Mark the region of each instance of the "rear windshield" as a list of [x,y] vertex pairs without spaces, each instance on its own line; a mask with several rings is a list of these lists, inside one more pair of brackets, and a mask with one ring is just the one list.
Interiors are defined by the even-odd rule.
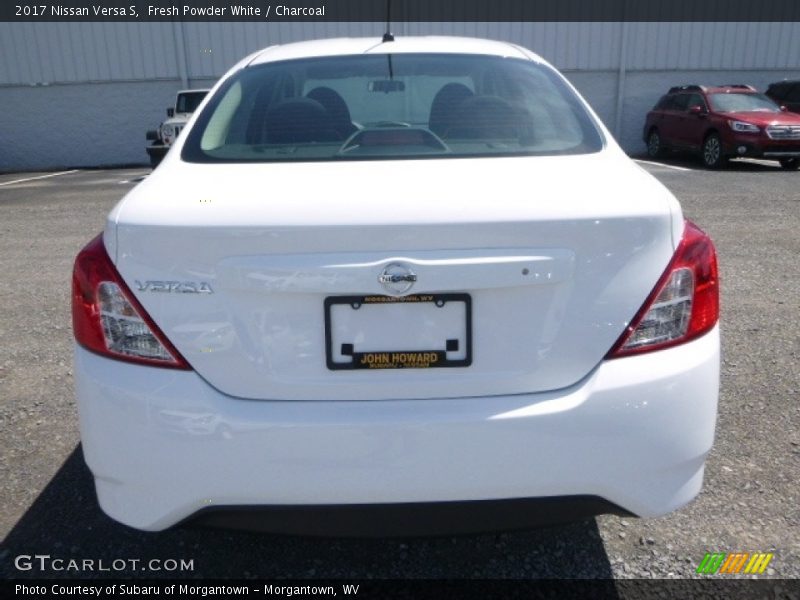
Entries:
[[717,93],[709,95],[709,100],[713,109],[719,112],[746,112],[750,111],[761,112],[780,112],[780,109],[775,102],[763,94],[757,93]]
[[269,63],[243,69],[228,79],[203,110],[188,137],[181,157],[190,162],[256,162],[394,158],[436,158],[499,155],[545,155],[590,153],[602,149],[601,134],[579,100],[552,69],[525,60],[479,55],[416,54],[382,54],[316,58]]

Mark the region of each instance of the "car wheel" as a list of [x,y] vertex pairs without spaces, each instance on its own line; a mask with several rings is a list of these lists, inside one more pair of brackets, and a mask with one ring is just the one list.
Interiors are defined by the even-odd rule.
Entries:
[[781,167],[785,170],[800,170],[800,158],[789,158],[780,160]]
[[725,164],[726,160],[722,152],[722,145],[718,134],[712,133],[706,137],[702,147],[702,158],[706,167],[714,169],[722,167]]
[[647,152],[649,157],[653,158],[657,158],[663,155],[663,148],[660,136],[657,130],[653,129],[650,133],[648,137],[647,144]]

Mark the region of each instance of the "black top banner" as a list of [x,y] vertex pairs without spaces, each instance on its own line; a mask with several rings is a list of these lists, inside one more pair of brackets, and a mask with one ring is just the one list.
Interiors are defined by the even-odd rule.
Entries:
[[200,21],[282,21],[384,21],[399,22],[495,22],[500,21],[561,22],[800,22],[800,0],[461,0],[285,0],[278,2],[267,0],[243,0],[239,2],[228,0],[64,0],[52,2],[14,0],[0,3],[0,22],[73,22]]

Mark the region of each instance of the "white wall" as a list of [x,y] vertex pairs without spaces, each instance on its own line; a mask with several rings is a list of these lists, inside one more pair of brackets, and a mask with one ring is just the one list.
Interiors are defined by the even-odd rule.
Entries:
[[790,70],[674,70],[628,71],[625,75],[625,83],[619,127],[616,126],[615,107],[617,94],[618,72],[569,72],[565,74],[595,110],[626,151],[631,154],[645,153],[646,148],[642,138],[642,130],[647,113],[664,93],[672,86],[690,84],[750,84],[763,91],[771,83],[785,78],[800,79],[800,69]]
[[[379,36],[383,31],[383,23],[176,22],[88,23],[0,23],[0,85],[28,85],[41,83],[168,79],[179,78],[184,67],[189,78],[216,78],[243,56],[265,46],[306,39],[346,36]],[[526,46],[563,70],[617,70],[621,65],[630,70],[715,70],[800,69],[800,23],[560,23],[397,23],[391,28],[399,35],[462,35],[504,40]],[[621,50],[623,37],[627,38],[624,56]]]

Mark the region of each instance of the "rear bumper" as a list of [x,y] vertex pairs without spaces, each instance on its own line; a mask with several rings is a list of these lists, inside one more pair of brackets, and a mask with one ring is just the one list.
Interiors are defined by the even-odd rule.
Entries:
[[[222,507],[293,507],[302,510],[317,507],[436,504],[441,511],[450,502],[566,497],[594,497],[603,501],[597,504],[643,516],[663,515],[690,501],[700,491],[705,458],[713,442],[719,379],[719,333],[716,329],[696,341],[660,352],[603,362],[586,378],[570,388],[541,394],[428,400],[302,402],[241,400],[219,393],[195,373],[140,366],[110,360],[76,347],[76,382],[84,456],[95,478],[100,505],[112,518],[139,529],[161,530],[200,512]],[[282,531],[274,518],[266,528]],[[506,528],[492,521],[485,528]]]
[[436,535],[504,531],[564,523],[608,513],[631,516],[628,512],[600,498],[593,496],[556,496],[542,498],[435,502],[424,503],[309,505],[213,507],[193,515],[190,520],[201,525],[289,534],[368,537]]

